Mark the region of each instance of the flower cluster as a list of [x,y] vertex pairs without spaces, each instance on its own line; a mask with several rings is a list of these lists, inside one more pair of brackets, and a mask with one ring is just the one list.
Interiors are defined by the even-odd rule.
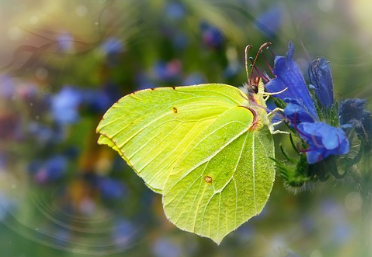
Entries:
[[[269,80],[265,86],[267,91],[274,95],[276,103],[283,108],[283,119],[291,131],[290,138],[298,158],[292,158],[280,147],[287,162],[275,160],[283,178],[289,186],[298,187],[309,181],[326,180],[330,174],[337,178],[341,176],[338,172],[338,159],[355,164],[360,159],[354,158],[351,162],[349,155],[350,147],[354,134],[359,138],[360,146],[360,151],[370,151],[372,147],[371,139],[372,131],[372,117],[371,112],[365,110],[366,101],[362,99],[346,99],[339,104],[334,98],[333,91],[333,82],[329,62],[323,58],[318,58],[311,63],[308,70],[310,84],[307,86],[300,69],[293,59],[294,55],[294,45],[290,43],[286,56],[276,56],[273,71],[275,78]],[[299,144],[295,143],[293,137],[299,139]]]
[[330,109],[334,107],[333,94],[333,87],[331,75],[329,67],[327,63],[323,58],[316,61],[310,66],[310,78],[318,101],[319,101],[322,107],[317,110],[316,105],[305,83],[304,77],[302,75],[300,69],[293,59],[294,53],[294,48],[291,42],[286,56],[277,56],[274,65],[274,73],[276,77],[268,82],[266,88],[269,92],[274,93],[286,90],[275,97],[281,98],[287,104],[284,110],[284,115],[290,126],[294,128],[301,138],[308,146],[306,150],[308,163],[313,164],[321,161],[332,155],[340,155],[347,154],[349,150],[349,142],[344,132],[341,128],[332,126],[320,119],[321,115],[317,113],[324,109]]

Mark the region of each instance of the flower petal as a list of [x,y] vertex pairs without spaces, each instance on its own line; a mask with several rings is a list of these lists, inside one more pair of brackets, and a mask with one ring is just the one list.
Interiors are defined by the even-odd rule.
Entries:
[[311,117],[307,111],[295,101],[290,101],[287,105],[284,110],[284,114],[289,121],[292,126],[304,122],[313,122],[316,120],[312,117]]
[[287,90],[277,95],[278,98],[285,99],[293,99],[297,101],[312,117],[318,117],[314,104],[304,80],[300,69],[297,64],[293,61],[294,51],[293,43],[290,41],[288,51],[286,57],[280,56],[276,56],[274,63],[274,73],[276,77],[267,83],[265,87],[268,91],[272,93],[276,93],[283,90],[287,87]]
[[299,124],[298,128],[301,138],[308,144],[309,148],[307,153],[307,157],[309,164],[312,164],[320,161],[326,158],[331,155],[340,155],[345,154],[349,152],[349,143],[343,130],[339,128],[333,127],[325,123],[321,122],[317,122],[313,123],[309,122],[304,122]]
[[326,108],[330,108],[333,104],[334,99],[333,98],[333,82],[329,64],[327,60],[323,58],[317,58],[309,67],[309,78],[315,91],[317,97],[322,106]]

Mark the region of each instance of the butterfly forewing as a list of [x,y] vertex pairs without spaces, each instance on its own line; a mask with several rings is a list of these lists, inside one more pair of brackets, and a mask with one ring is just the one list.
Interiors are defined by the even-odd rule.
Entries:
[[146,183],[154,191],[161,193],[165,183],[176,162],[181,158],[185,150],[201,134],[222,114],[227,110],[236,106],[246,104],[246,100],[240,90],[231,86],[219,84],[207,84],[195,86],[170,88],[158,88],[139,91],[124,97],[107,111],[97,129],[101,136],[98,143],[109,145],[119,152],[119,153]]

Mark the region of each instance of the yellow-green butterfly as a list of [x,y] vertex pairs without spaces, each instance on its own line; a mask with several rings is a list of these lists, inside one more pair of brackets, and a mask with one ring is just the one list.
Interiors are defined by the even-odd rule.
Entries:
[[123,97],[108,110],[97,127],[97,131],[100,135],[98,143],[108,145],[118,152],[152,190],[162,195],[163,205],[167,218],[179,228],[211,239],[219,244],[224,237],[252,217],[260,213],[268,200],[275,177],[274,163],[270,160],[274,155],[274,146],[267,115],[263,84],[258,79],[254,79],[250,75],[248,89],[248,94],[233,86],[222,84],[205,84],[177,87],[163,87],[138,91]]

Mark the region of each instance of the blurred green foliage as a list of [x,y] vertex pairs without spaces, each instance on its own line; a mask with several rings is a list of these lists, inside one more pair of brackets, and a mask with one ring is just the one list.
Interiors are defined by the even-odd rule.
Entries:
[[[337,99],[352,97],[369,98],[372,93],[369,80],[371,65],[370,44],[372,40],[368,1],[295,1],[189,0],[177,1],[155,0],[92,1],[2,0],[0,4],[0,31],[2,36],[0,54],[0,216],[2,222],[0,233],[1,256],[162,256],[263,256],[357,256],[360,247],[359,238],[360,196],[352,178],[345,178],[343,183],[332,181],[309,186],[307,191],[295,195],[285,190],[279,177],[267,207],[262,214],[232,234],[218,247],[208,240],[177,229],[167,221],[163,213],[159,196],[150,191],[122,160],[111,150],[96,144],[95,128],[106,109],[123,95],[143,88],[217,82],[240,86],[247,80],[244,68],[244,46],[251,44],[257,49],[263,42],[272,41],[271,49],[275,54],[284,55],[289,39],[295,43],[297,61],[305,71],[310,61],[319,55],[327,58],[331,63]],[[271,77],[270,69],[262,59],[260,65]],[[273,61],[272,55],[268,55],[269,62]]]

